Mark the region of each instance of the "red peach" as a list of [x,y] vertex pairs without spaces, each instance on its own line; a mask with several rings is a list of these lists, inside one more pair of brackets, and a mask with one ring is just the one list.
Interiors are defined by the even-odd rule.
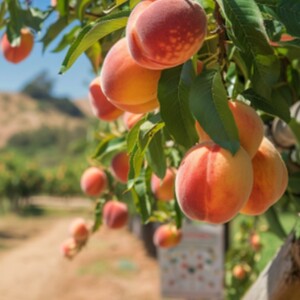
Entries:
[[112,229],[118,229],[126,225],[129,216],[128,211],[127,205],[124,203],[112,200],[106,202],[103,208],[103,220],[107,227],[108,227]]
[[4,56],[7,61],[11,62],[16,64],[22,61],[26,58],[28,57],[32,50],[34,42],[33,36],[29,30],[30,29],[24,28],[22,30],[21,28],[20,38],[21,40],[19,45],[15,47],[11,45],[9,41],[6,32],[3,36],[1,41],[1,45]]
[[247,272],[244,266],[240,265],[236,265],[233,269],[233,276],[237,279],[239,280],[243,280],[246,276]]
[[89,227],[85,220],[81,218],[78,218],[74,220],[73,221],[70,225],[70,233],[76,242],[84,242],[88,239],[89,235],[90,232]]
[[66,256],[65,257],[70,259],[74,257],[77,252],[77,245],[75,240],[73,239],[75,238],[68,238],[62,243],[60,248],[61,250],[62,255]]
[[125,152],[120,152],[114,156],[111,162],[111,165],[112,171],[116,179],[123,183],[127,183],[129,170],[130,169],[129,160],[128,154]]
[[152,175],[151,182],[151,189],[153,193],[158,200],[169,201],[173,199],[174,199],[174,195],[175,175],[176,177],[175,169],[169,167],[166,171],[165,178],[161,179],[153,173]]
[[241,147],[234,156],[228,151],[211,141],[206,141],[195,146],[188,151],[181,162],[177,172],[175,183],[175,190],[179,206],[185,215],[192,219],[214,223],[224,223],[232,219],[240,210],[244,205],[248,199],[253,185],[253,172],[250,158],[246,151]]
[[154,244],[158,247],[164,248],[168,248],[173,247],[179,244],[182,238],[182,233],[180,229],[177,229],[175,225],[169,224],[163,224],[165,225],[160,225],[155,231],[153,239]]
[[96,167],[89,167],[89,168],[85,170],[81,177],[81,181],[80,182],[82,191],[86,194],[90,196],[98,196],[103,192],[107,185],[107,177],[104,171],[103,170]]
[[109,101],[120,109],[134,113],[145,113],[153,110],[158,107],[157,91],[159,78],[160,78],[161,72],[147,69],[140,66],[135,62],[129,54],[125,38],[123,38],[116,43],[110,50],[104,60],[101,73],[100,84],[104,93]]
[[288,174],[287,169],[279,153],[271,142],[265,137],[264,138],[256,154],[252,160],[254,181],[252,190],[248,200],[240,212],[249,215],[258,215],[263,213],[273,204],[280,199],[287,187],[288,181]]
[[204,10],[196,1],[188,0],[146,0],[140,2],[134,9],[130,15],[126,29],[126,35],[130,52],[136,62],[145,68],[161,70],[179,65],[185,62],[199,50],[205,38],[207,26],[207,18]]
[[145,115],[143,114],[136,114],[129,112],[125,112],[123,116],[123,121],[126,129],[129,130]]
[[[263,138],[264,134],[264,130],[263,123],[261,119],[253,108],[239,101],[228,101],[229,107],[232,113],[238,129],[239,137],[241,146],[247,151],[251,158],[254,156]],[[196,128],[199,135],[201,141],[209,140],[211,139],[203,129],[197,121],[196,123]]]
[[90,83],[89,88],[89,99],[93,114],[100,119],[106,121],[111,121],[115,120],[125,112],[121,110],[120,110],[109,101],[108,101],[106,97],[103,93],[100,84],[100,77],[97,77]]

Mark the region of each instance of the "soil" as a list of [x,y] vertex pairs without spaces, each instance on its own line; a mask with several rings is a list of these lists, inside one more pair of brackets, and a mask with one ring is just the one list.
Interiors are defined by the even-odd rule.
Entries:
[[68,227],[74,216],[63,215],[22,218],[14,216],[8,216],[0,217],[0,300],[84,300],[88,299],[111,300],[161,300],[159,286],[159,268],[156,260],[148,256],[143,246],[142,241],[132,234],[126,228],[119,230],[110,230],[102,226],[98,232],[91,236],[85,248],[71,261],[64,258],[59,251],[60,243],[68,237]]

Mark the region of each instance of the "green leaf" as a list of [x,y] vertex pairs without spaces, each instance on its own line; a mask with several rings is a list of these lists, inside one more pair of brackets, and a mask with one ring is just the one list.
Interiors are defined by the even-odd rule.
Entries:
[[57,4],[56,9],[59,13],[59,14],[61,17],[66,16],[68,16],[69,12],[69,0],[57,0]]
[[287,235],[284,230],[281,223],[280,222],[278,215],[274,207],[270,207],[265,213],[265,215],[266,219],[269,224],[270,228],[271,231],[275,234],[281,239],[285,239],[287,236]]
[[69,46],[74,39],[78,33],[80,29],[80,26],[74,26],[68,33],[64,35],[58,44],[52,52],[56,53],[61,51],[65,49],[68,45]]
[[5,1],[1,3],[0,6],[0,29],[4,24],[5,17],[7,6],[6,8],[6,3]]
[[204,130],[212,139],[214,141],[222,147],[228,150],[233,154],[238,150],[240,146],[239,142],[238,131],[231,112],[228,105],[226,91],[222,82],[221,76],[219,70],[206,70],[196,77],[192,85],[190,93],[190,107],[193,114]]
[[139,0],[130,0],[129,2],[129,6],[131,10],[141,1]]
[[178,229],[182,227],[182,224],[183,214],[179,206],[178,201],[179,200],[175,199],[174,206],[175,214],[175,218],[176,226]]
[[296,37],[300,37],[300,3],[299,1],[291,0],[279,0],[279,3],[276,11],[281,22],[286,26],[287,32]]
[[133,186],[135,182],[135,180],[140,174],[143,164],[145,153],[141,151],[141,150],[136,143],[133,149],[130,156],[130,167],[128,177],[128,182],[127,186],[130,190]]
[[64,28],[68,26],[68,18],[64,16],[65,17],[61,17],[55,22],[50,25],[47,31],[41,40],[41,41],[43,44],[43,52],[45,51],[48,46],[64,29]]
[[277,116],[283,120],[288,123],[290,120],[290,113],[289,106],[286,101],[282,99],[284,101],[276,101],[268,100],[261,96],[257,94],[252,88],[246,90],[241,94],[243,98],[250,101],[254,107],[272,115]]
[[126,26],[129,13],[129,11],[125,11],[100,18],[98,21],[89,24],[83,28],[76,39],[72,44],[69,49],[61,66],[60,73],[61,74],[67,71],[81,54],[94,44],[107,35]]
[[102,52],[100,43],[95,43],[89,48],[85,51],[85,53],[89,60],[92,66],[94,72],[97,76],[98,73],[102,57],[101,52]]
[[189,148],[195,144],[198,139],[195,127],[195,123],[189,108],[189,101],[188,70],[193,71],[191,63],[189,61],[189,65],[184,68],[181,66],[163,71],[159,82],[158,91],[158,97],[160,104],[160,113],[168,131],[175,141],[179,144],[187,148]]
[[165,175],[167,166],[166,165],[166,158],[164,152],[164,143],[163,136],[161,130],[154,135],[154,136],[149,144],[147,151],[147,160],[149,164],[149,165],[153,171],[159,178],[163,179]]
[[75,8],[76,14],[76,15],[80,21],[83,21],[85,10],[88,5],[94,1],[90,0],[77,0]]
[[16,46],[20,44],[20,30],[22,29],[23,25],[23,14],[22,9],[18,1],[16,0],[10,0],[12,1],[7,1],[7,4],[10,17],[7,26],[7,36],[10,43],[14,46]]
[[138,142],[139,132],[141,124],[143,124],[144,120],[144,118],[140,119],[129,132],[127,135],[126,139],[127,145],[127,152],[130,153],[131,153]]
[[102,213],[103,207],[105,203],[104,201],[98,200],[97,199],[96,205],[94,211],[94,223],[92,229],[92,231],[93,233],[97,231],[100,227],[102,223]]
[[300,125],[295,118],[292,118],[288,124],[294,135],[297,141],[297,144],[300,145]]
[[51,10],[46,11],[42,11],[38,9],[34,8],[30,8],[27,10],[23,10],[23,13],[24,25],[33,29],[39,32],[42,28],[43,23],[47,17],[48,17],[51,12]]

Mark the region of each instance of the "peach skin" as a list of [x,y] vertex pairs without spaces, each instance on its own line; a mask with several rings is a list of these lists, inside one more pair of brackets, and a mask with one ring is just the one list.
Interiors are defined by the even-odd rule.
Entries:
[[182,238],[182,233],[180,229],[177,229],[175,225],[169,224],[165,224],[161,225],[155,230],[153,238],[153,242],[157,247],[166,248],[170,248],[175,246],[179,244]]
[[130,169],[129,160],[128,154],[125,152],[120,152],[113,157],[111,163],[111,167],[113,174],[117,180],[118,180],[123,183],[127,183],[129,170]]
[[175,175],[175,169],[169,168],[166,171],[165,177],[162,180],[153,173],[151,179],[151,189],[153,193],[158,200],[167,201],[174,199],[174,195]]
[[204,10],[196,1],[190,0],[146,0],[139,3],[130,14],[126,29],[126,36],[128,43],[130,53],[137,63],[146,68],[160,70],[177,66],[185,62],[199,50],[205,38],[207,29],[207,18]]
[[116,43],[110,50],[104,60],[102,69],[100,82],[103,92],[111,103],[121,109],[127,111],[134,113],[145,113],[153,110],[158,107],[157,90],[161,72],[144,68],[138,65],[131,57],[128,50],[125,38],[123,38]]
[[211,141],[207,141],[199,144],[190,149],[184,157],[177,171],[175,183],[175,190],[179,206],[183,212],[188,218],[196,220],[219,224],[227,222],[235,216],[245,204],[250,195],[253,183],[253,174],[251,160],[246,151],[241,147],[234,156],[228,151]]
[[127,205],[124,203],[112,200],[110,200],[104,204],[103,210],[102,212],[103,220],[107,227],[113,229],[118,229],[125,226],[128,220],[129,215]]

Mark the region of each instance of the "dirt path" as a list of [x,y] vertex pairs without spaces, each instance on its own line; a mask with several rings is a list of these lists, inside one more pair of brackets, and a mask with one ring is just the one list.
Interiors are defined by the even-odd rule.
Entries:
[[126,230],[114,231],[103,228],[92,236],[86,248],[72,261],[64,260],[59,251],[59,245],[67,236],[67,231],[70,221],[69,217],[53,222],[49,222],[49,227],[35,237],[31,238],[15,248],[4,253],[0,258],[0,300],[84,300],[88,299],[111,300],[159,300],[159,273],[157,262],[146,255],[141,242]]

